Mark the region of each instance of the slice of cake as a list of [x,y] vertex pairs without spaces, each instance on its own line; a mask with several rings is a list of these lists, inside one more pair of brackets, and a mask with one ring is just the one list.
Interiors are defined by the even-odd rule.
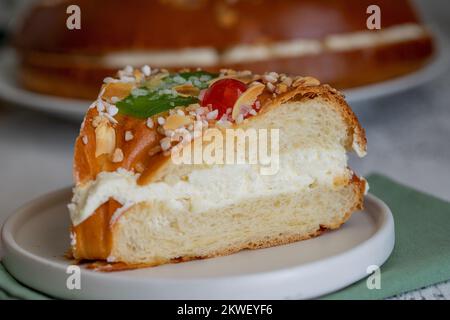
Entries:
[[73,226],[71,231],[73,256],[78,259],[113,262],[112,268],[147,266],[229,254],[245,249],[255,249],[284,244],[317,236],[326,230],[338,228],[357,210],[362,208],[366,182],[347,167],[347,151],[355,150],[360,157],[366,153],[365,132],[339,92],[311,77],[292,77],[271,72],[263,75],[225,70],[218,73],[184,70],[174,73],[163,70],[152,70],[146,66],[139,70],[128,67],[118,72],[118,77],[106,79],[98,98],[88,110],[75,145],[74,166],[75,187],[72,202],[69,206]]

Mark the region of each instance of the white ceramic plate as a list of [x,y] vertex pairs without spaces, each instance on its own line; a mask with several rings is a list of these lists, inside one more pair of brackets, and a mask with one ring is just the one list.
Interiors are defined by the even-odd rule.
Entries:
[[368,266],[373,265],[381,266],[389,256],[394,246],[394,224],[391,212],[383,202],[372,195],[365,197],[366,207],[364,212],[355,214],[341,229],[326,233],[316,238],[287,245],[257,250],[244,251],[228,256],[128,271],[104,273],[81,268],[81,290],[66,288],[68,261],[63,256],[69,246],[69,219],[66,207],[72,192],[67,188],[44,196],[24,206],[8,219],[3,228],[2,235],[4,251],[3,263],[10,273],[24,284],[55,297],[66,298],[101,299],[284,299],[313,298],[342,288],[366,276]]
[[0,52],[0,98],[18,107],[23,107],[41,112],[53,114],[81,122],[86,111],[90,104],[89,101],[74,99],[63,98],[59,97],[35,93],[24,89],[19,86],[17,82],[17,60],[12,49],[5,49]]
[[[7,101],[16,105],[40,111],[54,114],[78,121],[81,121],[87,108],[91,102],[83,100],[69,99],[34,93],[23,89],[18,85],[16,80],[17,64],[13,51],[9,49],[0,52],[0,97]],[[347,100],[350,104],[352,103],[384,96],[406,90],[425,83],[436,77],[446,69],[450,50],[444,37],[440,36],[439,32],[436,32],[436,45],[437,47],[435,56],[429,64],[420,70],[408,75],[379,83],[347,90],[345,92]]]

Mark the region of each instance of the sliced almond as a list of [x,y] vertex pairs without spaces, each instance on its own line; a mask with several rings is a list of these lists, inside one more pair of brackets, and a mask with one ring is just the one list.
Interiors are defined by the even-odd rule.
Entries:
[[116,97],[120,100],[124,99],[125,98],[130,94],[132,89],[133,89],[133,84],[131,83],[115,82],[113,83],[109,83],[105,85],[104,92],[102,96],[105,100],[110,100],[114,97]]
[[230,28],[234,26],[239,21],[239,17],[237,11],[232,8],[232,7],[225,3],[219,3],[216,7],[216,19],[220,26],[224,28]]
[[313,77],[305,77],[306,79],[304,80],[306,80],[305,84],[309,86],[316,86],[320,85],[320,81],[317,79]]
[[306,86],[315,86],[320,85],[320,81],[315,78],[307,76],[308,77],[299,77],[295,78],[293,83],[292,85],[293,87],[297,87],[301,85]]
[[252,106],[260,94],[264,91],[265,87],[265,85],[261,83],[257,82],[255,84],[251,86],[238,98],[233,107],[232,114],[232,119],[236,121],[238,118],[241,112],[241,107],[244,106]]
[[200,92],[200,89],[190,84],[183,84],[173,87],[173,88],[178,94],[185,97],[190,96],[198,96]]
[[192,123],[194,121],[188,116],[184,116],[176,114],[174,114],[167,117],[163,127],[166,130],[174,130],[188,125]]
[[209,88],[212,85],[216,82],[220,80],[227,79],[232,79],[240,81],[246,84],[248,84],[259,79],[252,74],[245,74],[241,75],[237,74],[230,74],[232,75],[227,75],[212,79],[208,83]]
[[115,130],[107,119],[104,119],[104,121],[101,121],[95,129],[96,146],[95,157],[97,157],[103,154],[110,154],[114,152],[116,140]]

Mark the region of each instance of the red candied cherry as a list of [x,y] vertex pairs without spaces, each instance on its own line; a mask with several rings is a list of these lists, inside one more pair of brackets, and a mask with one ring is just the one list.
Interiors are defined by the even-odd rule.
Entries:
[[247,85],[239,80],[231,79],[223,79],[215,82],[209,87],[202,98],[201,105],[205,107],[206,106],[211,105],[213,110],[218,110],[218,118],[225,114],[228,108],[232,108],[239,97],[243,92],[247,90]]

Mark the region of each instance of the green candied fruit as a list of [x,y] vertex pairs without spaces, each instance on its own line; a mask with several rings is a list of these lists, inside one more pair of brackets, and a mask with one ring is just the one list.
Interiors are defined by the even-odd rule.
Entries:
[[176,96],[172,94],[160,94],[156,91],[148,91],[148,94],[144,95],[131,95],[116,104],[120,113],[138,118],[147,118],[179,106],[186,106],[198,102],[198,98],[194,97],[188,97]]
[[219,76],[218,74],[202,71],[174,73],[162,79],[161,83],[156,87],[150,88],[144,87],[133,89],[130,95],[116,104],[120,113],[138,118],[147,118],[179,106],[187,106],[191,104],[199,102],[198,97],[190,96],[179,96],[176,91],[171,88],[184,84],[189,83],[200,89],[204,89],[208,87],[209,81]]

